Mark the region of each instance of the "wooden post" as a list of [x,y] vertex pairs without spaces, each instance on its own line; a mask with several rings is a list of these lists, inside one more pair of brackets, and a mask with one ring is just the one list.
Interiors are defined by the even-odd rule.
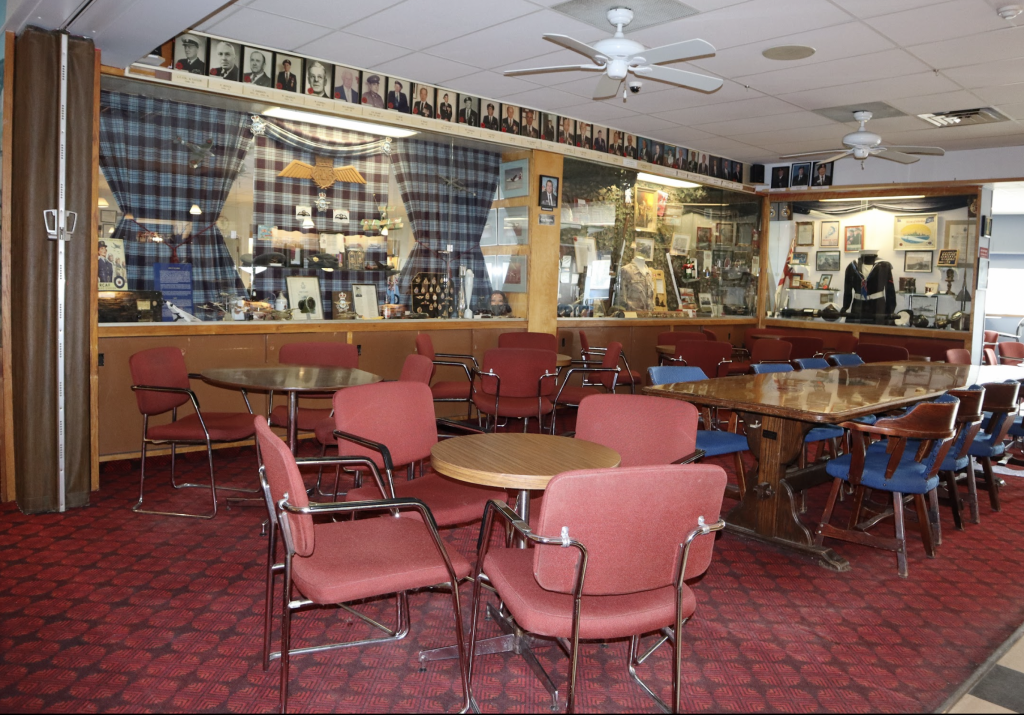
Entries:
[[15,33],[7,31],[5,39],[4,93],[3,114],[2,217],[0,217],[0,237],[2,244],[0,251],[0,281],[2,288],[0,299],[0,318],[2,325],[2,401],[0,408],[2,449],[0,449],[0,501],[11,501],[15,500],[14,462],[13,397],[12,362],[11,353],[12,338],[10,318],[11,312],[12,159],[14,91]]
[[[557,307],[561,204],[564,199],[564,188],[562,180],[563,155],[534,150],[530,175],[530,204],[529,219],[530,247],[528,289],[528,331],[555,334],[557,330]],[[558,178],[559,205],[553,212],[542,211],[539,205],[540,189],[540,179],[541,175]],[[553,216],[554,225],[539,225],[540,215]]]

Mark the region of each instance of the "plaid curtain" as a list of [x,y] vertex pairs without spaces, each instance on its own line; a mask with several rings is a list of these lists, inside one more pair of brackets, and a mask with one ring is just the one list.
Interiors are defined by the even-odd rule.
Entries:
[[[105,91],[101,92],[100,134],[100,165],[122,213],[112,237],[124,239],[129,290],[150,290],[154,288],[152,263],[171,261],[172,249],[165,243],[139,242],[139,233],[154,232],[173,242],[180,240],[183,224],[192,241],[177,248],[178,260],[193,265],[193,297],[196,304],[223,300],[222,293],[241,294],[245,292],[233,260],[216,223],[251,145],[248,114],[124,93]],[[202,215],[190,215],[191,205],[198,204]]]
[[443,272],[446,264],[438,252],[452,244],[451,266],[453,281],[458,281],[458,266],[463,265],[474,272],[473,308],[489,305],[491,286],[479,243],[485,226],[498,181],[500,153],[418,140],[402,139],[392,153],[392,162],[396,169],[396,176],[416,243],[401,272],[400,287],[403,303],[409,307],[411,303],[410,283],[418,272]]
[[[375,136],[300,122],[261,118],[266,124],[266,131],[256,139],[253,224],[252,235],[258,238],[260,226],[291,232],[293,236],[284,243],[267,240],[255,240],[254,256],[272,252],[287,253],[287,247],[301,246],[303,259],[320,251],[319,233],[359,235],[361,220],[380,218],[378,204],[387,205],[390,166],[383,150],[385,143]],[[286,278],[290,276],[319,276],[321,296],[326,318],[332,314],[331,295],[334,291],[350,291],[354,283],[371,283],[376,285],[378,298],[384,302],[387,271],[319,271],[314,268],[289,267],[279,268],[271,267],[253,277],[256,299],[272,300],[278,291],[287,291]],[[278,177],[294,159],[313,166],[317,156],[334,158],[335,166],[353,165],[366,180],[366,184],[337,182],[325,192],[330,205],[326,211],[319,211],[315,206],[320,190],[312,180]],[[311,206],[315,228],[303,231],[303,218],[296,217],[296,206]],[[334,210],[348,210],[349,221],[334,221]],[[375,256],[368,251],[366,256],[386,263],[386,251]]]

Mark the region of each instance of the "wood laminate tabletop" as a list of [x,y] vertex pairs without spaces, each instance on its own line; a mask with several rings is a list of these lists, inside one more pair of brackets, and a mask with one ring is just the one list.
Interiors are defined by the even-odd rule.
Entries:
[[613,450],[590,441],[550,435],[514,433],[496,433],[457,437],[438,442],[431,450],[432,467],[443,475],[463,481],[481,485],[517,490],[544,490],[552,477],[562,472],[581,469],[619,467],[620,455]]
[[357,369],[344,368],[280,365],[267,367],[247,368],[222,368],[205,370],[201,374],[204,381],[216,386],[231,389],[259,391],[292,392],[332,392],[343,388],[380,382],[384,379],[378,375]]
[[556,354],[556,367],[565,367],[571,364],[572,359],[569,355],[561,354]]

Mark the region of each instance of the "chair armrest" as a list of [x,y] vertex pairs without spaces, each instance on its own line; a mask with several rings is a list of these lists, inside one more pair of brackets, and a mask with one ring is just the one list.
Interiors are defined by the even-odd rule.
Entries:
[[[716,376],[721,378],[722,374],[722,366],[725,365],[727,366],[732,364],[734,362],[731,360],[721,360],[716,366]],[[726,375],[728,375],[728,366],[726,369]]]
[[336,439],[348,441],[377,452],[381,455],[385,465],[385,469],[390,472],[394,467],[389,449],[384,444],[367,439],[363,437],[339,430],[334,430],[333,435]]
[[[471,378],[472,386],[472,392],[476,392],[476,377],[488,377],[493,378],[496,382],[496,390],[492,393],[484,393],[489,394],[500,395],[500,389],[501,379],[499,375],[492,370],[486,372],[482,371],[475,367]],[[481,378],[480,384],[482,390],[483,382]]]
[[705,450],[697,449],[695,451],[684,457],[672,462],[671,464],[691,464],[701,459],[706,455]]
[[445,418],[436,418],[436,425],[439,427],[443,427],[451,429],[458,430],[471,434],[486,434],[483,430],[461,422],[447,419]]
[[191,379],[203,379],[203,377],[201,373],[188,373],[188,378]]
[[134,391],[148,391],[170,393],[184,394],[189,396],[198,414],[199,411],[199,401],[193,390],[186,388],[164,386],[134,385],[130,387]]
[[[621,370],[619,367],[605,368],[573,367],[568,370],[564,377],[556,395],[555,400],[557,402],[573,373],[589,374],[596,373],[614,373],[611,390],[614,391],[615,386],[618,374]],[[546,374],[539,379],[542,380],[549,375]]]
[[698,518],[698,527],[689,533],[687,537],[681,546],[682,552],[677,583],[677,593],[681,591],[683,586],[690,549],[693,542],[697,537],[711,534],[724,529],[727,523],[720,517],[714,524],[705,524],[702,516]]
[[469,367],[464,362],[441,361],[434,360],[432,365],[439,366],[447,366],[458,367],[464,370],[468,380],[472,382],[472,374]]
[[435,353],[435,357],[448,358],[462,360],[467,360],[473,363],[474,368],[478,368],[478,364],[476,358],[471,355],[460,354],[440,353]]

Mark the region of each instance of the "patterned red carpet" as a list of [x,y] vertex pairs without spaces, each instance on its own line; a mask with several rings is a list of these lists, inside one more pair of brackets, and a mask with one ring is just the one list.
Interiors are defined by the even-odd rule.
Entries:
[[[278,665],[264,673],[260,661],[266,540],[259,535],[263,506],[233,507],[208,523],[131,513],[137,493],[138,463],[106,464],[102,487],[90,507],[59,515],[25,517],[9,505],[0,510],[0,571],[5,595],[0,601],[0,711],[151,711],[266,712],[276,708]],[[830,573],[812,563],[727,533],[719,540],[710,572],[696,588],[699,609],[684,633],[684,711],[885,712],[930,711],[937,707],[1024,619],[1024,500],[1019,479],[1009,476],[1001,514],[982,505],[982,524],[956,533],[944,512],[945,540],[935,560],[926,559],[919,541],[910,540],[910,579],[898,579],[893,555],[844,543],[834,547],[853,563],[849,574]],[[417,651],[454,642],[448,597],[438,592],[411,595],[412,630],[405,642],[293,658],[291,711],[451,711],[457,708],[459,687],[454,661],[435,663],[420,672]],[[625,671],[626,642],[585,645],[581,661],[579,710],[593,712],[656,712]],[[485,656],[478,662],[475,692],[482,709],[489,712],[546,711],[547,694],[518,655]],[[296,642],[370,635],[367,627],[341,610],[303,613],[296,618]],[[256,484],[254,452],[242,449],[218,452],[215,460],[222,483]],[[204,492],[170,493],[166,460],[154,460],[154,504],[205,508]],[[664,648],[643,668],[668,699],[670,653]],[[478,531],[473,526],[448,535],[450,546],[470,554]],[[183,458],[178,469],[197,480],[205,477],[205,456]],[[538,652],[560,683],[566,667],[553,647]],[[365,605],[366,613],[391,620],[392,601]],[[808,517],[817,517],[823,494],[814,494]]]

